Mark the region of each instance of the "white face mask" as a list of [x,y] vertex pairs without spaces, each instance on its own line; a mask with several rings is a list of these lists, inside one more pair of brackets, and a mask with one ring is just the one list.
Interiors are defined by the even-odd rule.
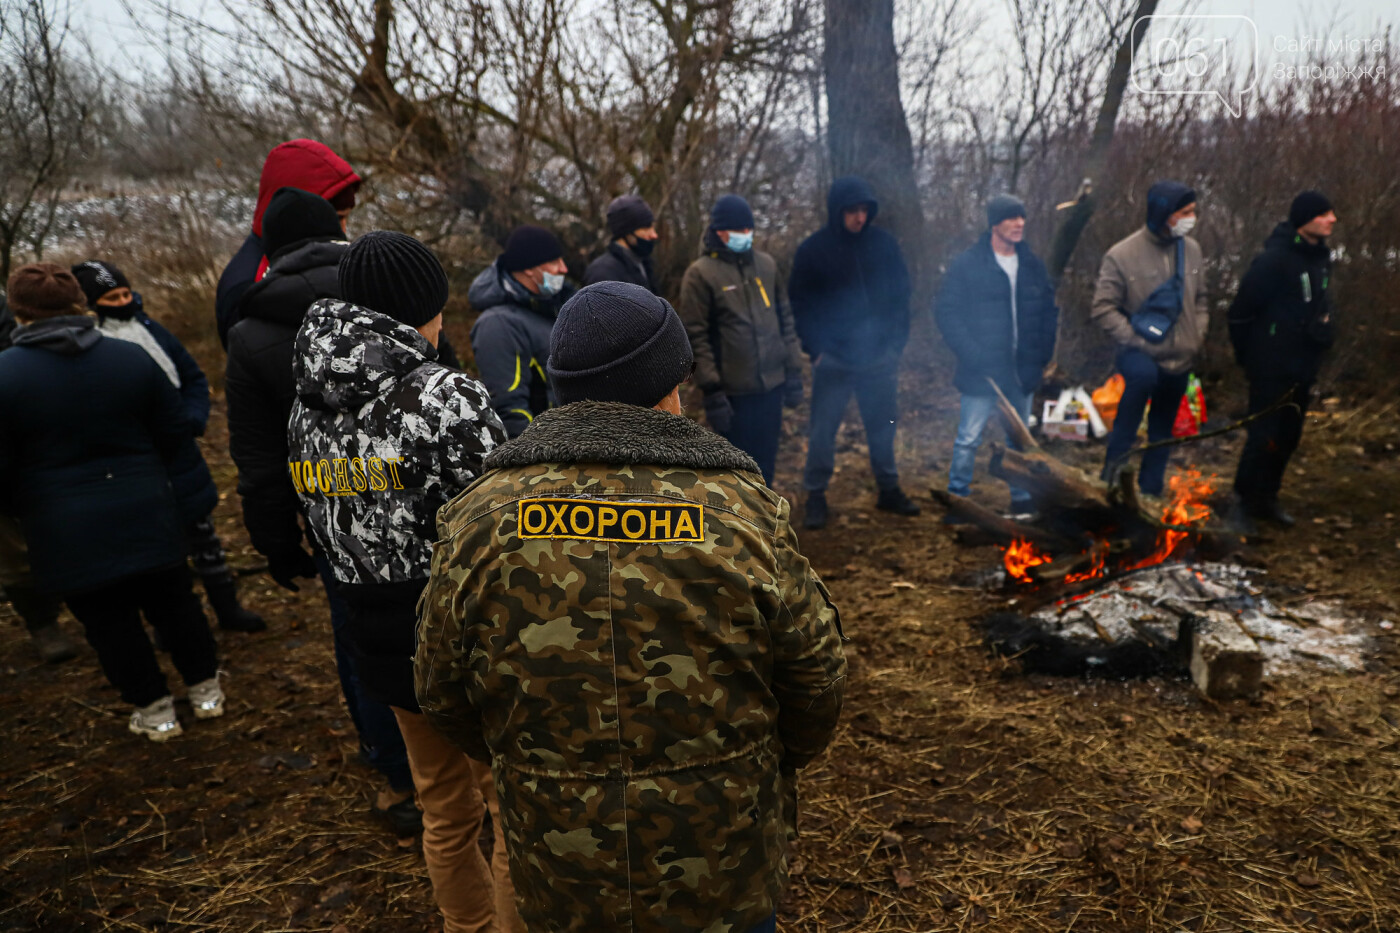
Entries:
[[1169,228],[1173,237],[1183,237],[1189,234],[1194,228],[1196,220],[1195,216],[1188,216],[1182,218]]
[[546,297],[552,296],[556,294],[562,289],[564,282],[564,275],[555,274],[542,270],[542,280],[540,284],[540,294]]

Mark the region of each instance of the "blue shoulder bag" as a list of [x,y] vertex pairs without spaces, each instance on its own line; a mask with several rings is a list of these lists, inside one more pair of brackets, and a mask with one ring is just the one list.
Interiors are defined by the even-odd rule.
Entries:
[[1184,238],[1176,238],[1176,267],[1173,276],[1159,285],[1143,302],[1130,319],[1134,332],[1148,342],[1154,344],[1163,342],[1178,319],[1183,308],[1184,288]]

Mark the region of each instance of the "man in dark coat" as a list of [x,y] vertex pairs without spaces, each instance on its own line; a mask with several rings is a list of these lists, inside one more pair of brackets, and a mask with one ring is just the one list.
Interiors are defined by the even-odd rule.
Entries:
[[296,394],[293,367],[296,334],[311,305],[321,299],[340,298],[338,263],[348,247],[334,206],[321,197],[293,187],[277,190],[264,215],[264,241],[271,260],[266,276],[246,290],[238,306],[238,321],[228,332],[228,357],[225,377],[230,451],[239,473],[238,488],[245,522],[253,547],[268,558],[270,576],[282,587],[297,592],[296,577],[320,577],[327,596],[334,642],[334,655],[344,700],[365,757],[389,784],[379,792],[373,808],[401,835],[410,836],[421,829],[421,818],[413,801],[413,782],[399,726],[388,704],[367,695],[348,638],[349,616],[328,560],[318,551],[314,557],[305,550],[301,508],[289,470],[287,428]]
[[[1029,418],[1031,402],[1054,351],[1058,318],[1053,287],[1044,265],[1024,241],[1026,206],[1012,195],[1000,195],[987,202],[988,229],[975,244],[955,258],[947,270],[935,308],[935,318],[957,361],[955,383],[961,394],[961,412],[949,474],[948,492],[961,496],[969,496],[977,452],[984,429],[997,410],[994,382],[1026,422]],[[1012,487],[1012,511],[1023,512],[1030,510],[1030,495]]]
[[228,631],[259,632],[267,628],[262,617],[240,605],[235,580],[210,516],[218,502],[218,489],[194,438],[204,435],[210,411],[209,383],[198,363],[175,336],[145,313],[142,296],[133,290],[121,270],[111,263],[92,259],[71,268],[84,292],[88,308],[96,313],[104,335],[137,344],[150,355],[180,393],[191,433],[170,473],[185,530],[185,538],[191,561],[200,578],[220,627]]
[[607,207],[606,222],[611,240],[605,252],[588,265],[583,284],[588,285],[603,281],[619,281],[639,285],[657,293],[651,255],[658,238],[654,215],[647,202],[637,195],[623,195],[613,200]]
[[190,434],[180,395],[155,361],[138,346],[105,337],[83,308],[84,294],[69,269],[47,263],[22,266],[11,276],[6,293],[19,323],[12,347],[0,355],[0,509],[18,520],[26,536],[36,586],[61,597],[82,625],[106,675],[133,709],[129,729],[160,743],[182,733],[170,692],[142,623],[142,614],[160,635],[187,687],[195,718],[212,718],[224,714],[215,643],[191,586],[177,501],[171,487],[171,469]]
[[[7,599],[24,623],[36,650],[46,663],[58,663],[73,658],[77,652],[57,624],[62,602],[50,594],[41,593],[34,586],[22,533],[17,524],[0,512],[0,597]],[[9,348],[17,325],[4,296],[0,296],[0,353]]]
[[524,225],[511,232],[502,255],[476,277],[468,291],[468,301],[480,314],[470,333],[477,368],[491,396],[491,404],[511,437],[519,436],[535,417],[553,405],[546,368],[550,337],[558,310],[574,291],[566,280],[562,246],[552,233],[538,226]]
[[823,528],[829,516],[825,492],[834,468],[835,438],[851,396],[855,393],[867,438],[871,466],[879,492],[877,508],[903,515],[917,515],[920,510],[900,489],[894,450],[897,414],[897,378],[899,361],[908,338],[910,281],[899,244],[889,232],[872,224],[880,207],[868,182],[849,175],[833,182],[827,198],[827,225],[803,241],[795,256],[788,289],[801,345],[813,362],[813,382],[808,452],[803,482],[808,494],[804,523],[807,528]]
[[794,408],[802,401],[800,349],[791,310],[772,256],[753,247],[754,218],[747,201],[731,193],[716,200],[702,244],[704,252],[685,272],[678,311],[688,333],[695,361],[694,380],[703,393],[706,416],[712,429],[756,460],[766,482],[772,483],[781,432],[783,407]]
[[354,207],[361,179],[347,162],[321,142],[308,139],[294,139],[274,147],[264,161],[250,233],[221,274],[216,293],[216,316],[220,341],[227,347],[227,332],[238,319],[237,306],[244,291],[262,278],[268,267],[268,254],[262,239],[264,216],[274,194],[283,187],[295,187],[320,196],[331,202],[339,214],[343,233],[350,212]]
[[1249,410],[1253,416],[1281,402],[1285,405],[1251,423],[1234,482],[1236,502],[1231,518],[1246,532],[1253,531],[1253,520],[1261,519],[1291,528],[1295,519],[1280,506],[1278,496],[1289,459],[1299,445],[1311,392],[1326,353],[1335,340],[1331,292],[1331,251],[1326,242],[1337,220],[1330,201],[1318,191],[1304,191],[1293,200],[1287,220],[1278,224],[1247,271],[1227,315],[1236,360],[1243,366],[1250,383]]

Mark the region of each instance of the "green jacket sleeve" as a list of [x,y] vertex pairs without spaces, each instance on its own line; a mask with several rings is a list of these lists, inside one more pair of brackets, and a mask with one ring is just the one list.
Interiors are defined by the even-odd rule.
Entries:
[[710,335],[711,289],[698,263],[694,263],[686,270],[681,287],[679,314],[689,337],[695,362],[694,382],[703,391],[708,392],[721,387],[722,383]]
[[843,702],[846,670],[839,615],[824,585],[799,550],[789,519],[789,509],[785,501],[781,508],[774,542],[777,582],[782,598],[777,618],[770,621],[774,658],[773,691],[779,705],[778,732],[784,748],[783,767],[802,768],[826,748],[837,726]]
[[470,605],[474,600],[469,590],[461,590],[462,601],[458,601],[460,583],[466,576],[466,569],[457,567],[453,555],[459,553],[459,542],[446,538],[435,545],[429,581],[419,602],[419,620],[415,667],[415,692],[423,713],[433,728],[470,756],[481,761],[490,762],[490,753],[484,739],[480,714],[471,700],[472,673],[469,664],[475,640],[464,621],[471,618]]

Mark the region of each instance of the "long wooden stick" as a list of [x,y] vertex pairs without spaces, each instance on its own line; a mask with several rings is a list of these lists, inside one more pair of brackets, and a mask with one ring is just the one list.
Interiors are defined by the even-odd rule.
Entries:
[[1021,449],[1026,451],[1039,450],[1040,446],[1019,414],[1006,397],[994,379],[987,377],[987,381],[992,387],[998,399],[998,409],[1007,431]]

